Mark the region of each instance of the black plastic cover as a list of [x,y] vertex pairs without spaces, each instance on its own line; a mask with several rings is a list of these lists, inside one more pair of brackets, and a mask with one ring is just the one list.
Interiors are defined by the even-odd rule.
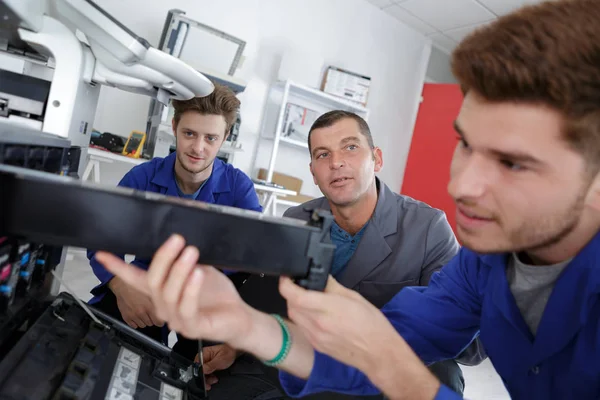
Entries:
[[0,233],[24,237],[33,242],[59,246],[73,246],[112,252],[118,254],[132,254],[148,261],[163,242],[174,232],[183,235],[188,243],[200,249],[200,262],[222,268],[276,276],[285,275],[296,279],[302,286],[312,289],[322,290],[325,286],[332,261],[334,246],[327,240],[332,219],[329,213],[317,213],[309,224],[295,220],[270,217],[260,213],[123,188],[108,188],[60,176],[0,165]]

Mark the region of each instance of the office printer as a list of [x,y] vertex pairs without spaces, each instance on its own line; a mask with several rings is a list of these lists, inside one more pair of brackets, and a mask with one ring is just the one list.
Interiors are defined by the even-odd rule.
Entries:
[[210,94],[214,87],[208,79],[179,60],[153,48],[89,0],[0,0],[0,137],[0,399],[194,399],[206,397],[202,366],[181,358],[161,344],[147,339],[136,331],[59,290],[58,280],[65,257],[64,246],[75,246],[150,257],[171,232],[182,233],[188,242],[199,247],[204,261],[222,267],[253,273],[291,276],[304,287],[320,290],[325,286],[334,250],[326,239],[332,219],[329,214],[316,212],[310,223],[270,218],[262,214],[119,188],[107,188],[78,180],[85,158],[100,85],[107,85],[152,97],[164,103],[173,98],[183,99]]

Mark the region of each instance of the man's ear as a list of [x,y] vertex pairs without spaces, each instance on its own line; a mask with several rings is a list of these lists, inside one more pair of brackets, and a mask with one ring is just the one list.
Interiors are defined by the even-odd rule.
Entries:
[[596,210],[596,211],[600,212],[600,171],[594,178],[586,196],[586,204]]
[[312,162],[310,162],[309,165],[309,167],[311,174],[313,177],[314,184],[317,185],[317,181],[313,170]]
[[383,167],[383,155],[381,149],[378,147],[374,147],[373,151],[374,163],[374,171],[377,172],[381,171]]
[[175,137],[177,136],[176,133],[177,124],[175,120],[175,118],[173,118],[172,121],[172,125],[173,133]]

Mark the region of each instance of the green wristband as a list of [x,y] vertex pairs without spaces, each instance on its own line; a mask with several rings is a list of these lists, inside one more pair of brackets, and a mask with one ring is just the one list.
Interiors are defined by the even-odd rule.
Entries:
[[270,360],[264,361],[262,362],[268,366],[276,366],[282,363],[287,357],[290,351],[292,345],[292,341],[291,334],[287,325],[281,316],[276,314],[272,314],[279,324],[282,330],[283,338],[282,347],[276,357]]

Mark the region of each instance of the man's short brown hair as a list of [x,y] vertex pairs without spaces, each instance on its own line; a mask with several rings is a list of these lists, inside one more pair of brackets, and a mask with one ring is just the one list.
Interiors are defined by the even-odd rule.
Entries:
[[374,141],[369,127],[367,123],[363,118],[356,114],[351,112],[340,110],[334,110],[321,115],[313,124],[310,129],[308,136],[308,143],[309,151],[312,157],[311,135],[314,130],[333,126],[336,123],[344,119],[351,119],[357,122],[360,132],[365,136],[370,147],[374,149]]
[[196,97],[189,100],[173,100],[172,103],[174,110],[174,118],[176,127],[181,117],[185,112],[194,111],[204,115],[219,115],[223,116],[226,122],[227,126],[225,133],[226,137],[236,120],[238,111],[241,103],[232,90],[225,86],[214,83],[215,89],[211,94],[205,97]]
[[487,100],[494,102],[512,102],[545,105],[562,113],[565,118],[564,133],[569,144],[593,164],[600,163],[600,0],[561,0],[525,7],[501,18],[467,36],[454,51],[452,57],[452,69],[464,92],[473,91]]

